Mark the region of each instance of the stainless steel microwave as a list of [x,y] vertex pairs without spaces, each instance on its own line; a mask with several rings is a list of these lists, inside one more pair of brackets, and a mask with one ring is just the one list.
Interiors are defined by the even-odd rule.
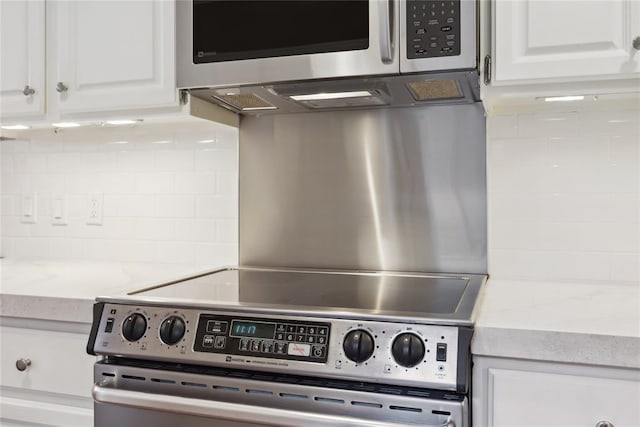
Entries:
[[177,0],[178,87],[183,88],[217,88],[350,77],[385,76],[409,73],[423,73],[458,70],[472,70],[477,68],[477,0],[472,0]]

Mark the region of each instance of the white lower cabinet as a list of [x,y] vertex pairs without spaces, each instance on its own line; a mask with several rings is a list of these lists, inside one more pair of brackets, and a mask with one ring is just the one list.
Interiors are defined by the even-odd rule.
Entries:
[[640,427],[640,370],[554,363],[486,357],[474,357],[473,426],[514,427],[524,426],[531,427],[549,426],[566,427]]
[[[95,358],[86,354],[86,346],[90,325],[59,325],[52,321],[54,331],[25,327],[7,326],[4,321],[0,329],[0,339],[1,343],[0,362],[0,426],[45,426],[88,427],[93,426],[93,404],[91,396],[91,389],[93,381],[93,365]],[[23,362],[21,368],[26,366],[25,370],[18,370],[17,361]]]

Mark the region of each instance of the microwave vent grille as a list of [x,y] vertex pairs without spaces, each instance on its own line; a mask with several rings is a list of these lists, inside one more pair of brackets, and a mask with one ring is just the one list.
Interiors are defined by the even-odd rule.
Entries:
[[255,94],[249,93],[244,94],[233,94],[213,95],[214,98],[238,110],[243,111],[270,110],[274,110],[278,108]]
[[460,88],[458,82],[454,80],[424,80],[426,81],[413,82],[409,83],[408,86],[415,100],[420,101],[424,101],[448,99],[463,98],[464,94]]

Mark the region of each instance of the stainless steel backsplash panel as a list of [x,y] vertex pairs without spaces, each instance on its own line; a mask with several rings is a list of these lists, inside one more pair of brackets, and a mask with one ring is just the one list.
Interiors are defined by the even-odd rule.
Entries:
[[240,265],[434,272],[487,273],[485,117],[480,103],[466,105],[278,115],[257,117],[245,116],[240,121]]

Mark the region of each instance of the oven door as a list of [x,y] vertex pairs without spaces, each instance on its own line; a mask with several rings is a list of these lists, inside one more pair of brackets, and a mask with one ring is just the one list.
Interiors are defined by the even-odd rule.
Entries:
[[253,0],[177,0],[177,40],[178,86],[182,88],[227,87],[286,81],[370,75],[397,74],[399,70],[399,59],[396,45],[399,38],[399,2],[392,0],[285,0],[275,1]]
[[345,382],[216,369],[183,366],[172,369],[158,369],[158,364],[151,364],[147,367],[98,362],[95,367],[96,383],[93,388],[95,427],[152,425],[156,427],[253,426],[358,427],[362,426],[379,427],[422,426],[427,427],[468,427],[467,399],[463,397],[445,399],[437,392],[415,389],[365,385],[361,383],[350,384]]

